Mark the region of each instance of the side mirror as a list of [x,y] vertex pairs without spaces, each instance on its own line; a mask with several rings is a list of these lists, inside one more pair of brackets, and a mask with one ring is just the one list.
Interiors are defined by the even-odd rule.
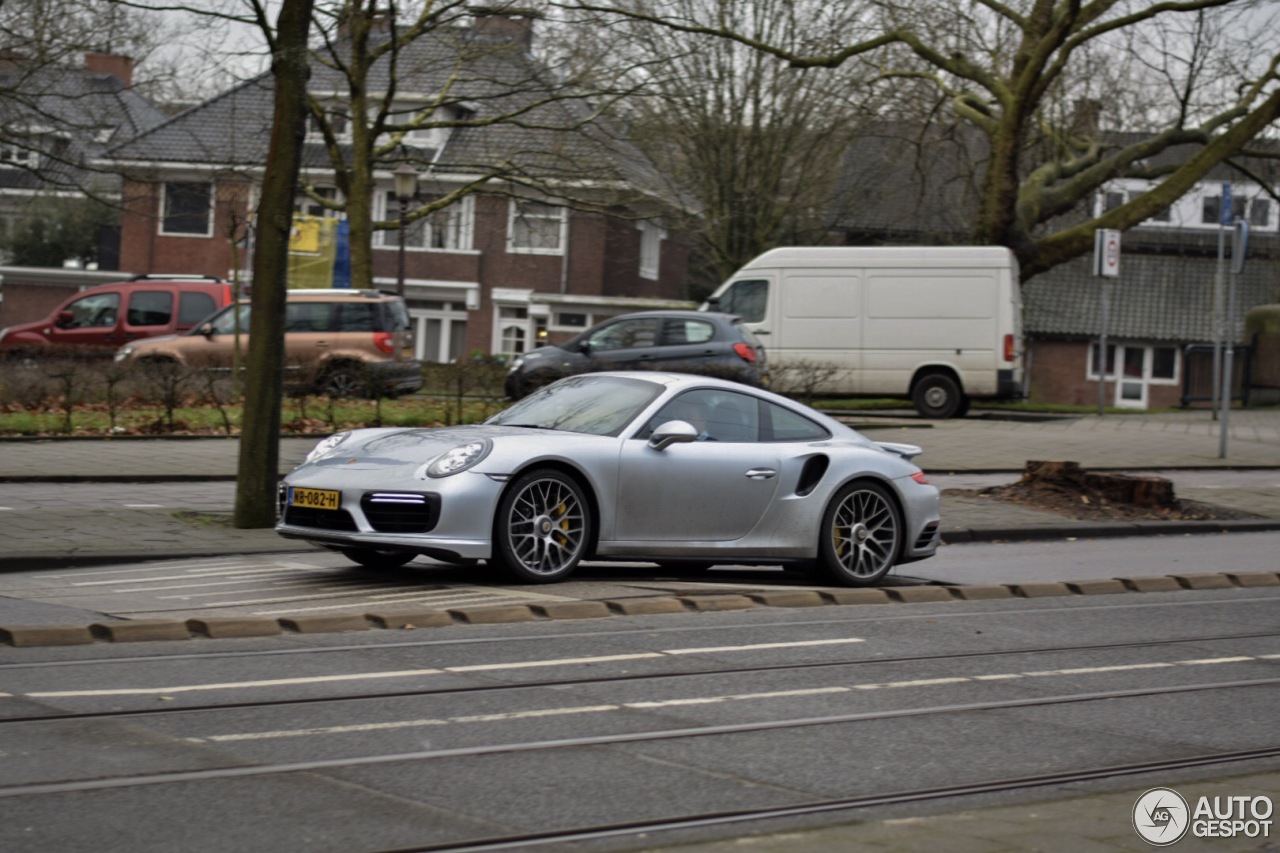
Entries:
[[214,326],[210,323],[206,323],[199,327],[199,333],[207,339],[211,339],[214,335]]
[[74,315],[70,310],[59,311],[56,317],[54,325],[58,328],[66,328],[70,327],[74,319]]
[[590,355],[591,349],[591,345],[589,341],[584,339],[584,340],[578,343],[576,347],[577,350],[584,355]]
[[650,447],[660,451],[675,443],[688,443],[696,441],[698,436],[698,430],[688,422],[679,420],[673,420],[660,425],[652,431],[648,443]]

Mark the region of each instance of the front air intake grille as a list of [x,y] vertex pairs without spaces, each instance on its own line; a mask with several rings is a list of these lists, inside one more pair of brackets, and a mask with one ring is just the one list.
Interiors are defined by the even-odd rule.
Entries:
[[424,533],[433,529],[438,521],[440,505],[439,495],[402,492],[367,492],[361,498],[360,505],[367,521],[374,530],[381,533]]
[[284,523],[289,526],[313,528],[335,531],[356,532],[358,528],[352,516],[345,510],[329,510],[291,506],[286,506],[284,510]]
[[933,540],[937,532],[939,525],[936,521],[926,525],[926,526],[916,541],[915,546],[917,549],[929,546]]

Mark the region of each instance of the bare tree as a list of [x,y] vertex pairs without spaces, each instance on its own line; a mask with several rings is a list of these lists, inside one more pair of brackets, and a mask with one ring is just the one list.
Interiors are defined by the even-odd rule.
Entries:
[[[921,83],[940,96],[953,118],[978,131],[985,141],[971,240],[1013,248],[1027,278],[1090,250],[1095,228],[1127,229],[1164,210],[1204,178],[1212,167],[1249,148],[1280,116],[1280,57],[1272,38],[1280,10],[1256,0],[1169,0],[1157,4],[1132,0],[947,0],[882,0],[862,7],[865,17],[848,19],[826,39],[798,48],[725,25],[710,2],[690,11],[679,1],[593,3],[567,2],[573,8],[613,14],[682,33],[723,38],[775,57],[795,69],[838,68],[855,61],[876,69],[880,82],[918,92]],[[1121,177],[1150,178],[1155,186],[1102,215],[1063,220],[1108,181]],[[1129,95],[1108,102],[1127,134],[1108,136],[1091,123],[1074,120],[1078,102],[1104,99],[1118,91]],[[1191,153],[1168,165],[1150,166],[1154,158],[1183,146]]]
[[[700,296],[756,255],[775,246],[822,242],[832,222],[831,189],[837,182],[843,153],[873,110],[866,98],[875,96],[857,75],[867,76],[861,67],[792,69],[767,54],[728,39],[652,26],[636,19],[596,16],[571,23],[594,34],[600,49],[578,62],[628,62],[640,93],[624,104],[628,135],[654,160],[673,200],[683,199],[687,213],[679,229],[695,238],[692,292]],[[683,19],[705,12],[726,28],[758,40],[800,51],[825,35],[830,24],[819,15],[797,15],[795,0],[673,0],[663,11]],[[642,58],[662,60],[641,65]]]

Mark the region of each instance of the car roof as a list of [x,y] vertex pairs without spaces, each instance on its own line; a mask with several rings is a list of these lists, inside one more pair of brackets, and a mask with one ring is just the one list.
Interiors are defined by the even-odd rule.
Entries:
[[608,322],[616,320],[651,317],[656,317],[680,319],[697,319],[727,322],[732,322],[738,319],[737,315],[718,312],[702,311],[687,309],[673,309],[669,310],[653,310],[617,315],[603,319],[600,323]]

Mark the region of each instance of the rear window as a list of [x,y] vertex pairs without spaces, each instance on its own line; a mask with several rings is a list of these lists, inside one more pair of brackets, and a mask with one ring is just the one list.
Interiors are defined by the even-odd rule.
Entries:
[[382,303],[385,320],[389,327],[382,331],[407,331],[410,327],[410,319],[405,302],[397,298]]
[[173,294],[166,291],[145,291],[130,293],[126,321],[129,326],[168,326],[173,315]]
[[378,304],[373,302],[348,302],[340,304],[338,331],[345,332],[369,332],[378,331]]
[[663,328],[664,344],[669,345],[692,344],[704,343],[712,340],[715,336],[715,328],[712,323],[702,320],[679,318],[669,318],[664,321]]

